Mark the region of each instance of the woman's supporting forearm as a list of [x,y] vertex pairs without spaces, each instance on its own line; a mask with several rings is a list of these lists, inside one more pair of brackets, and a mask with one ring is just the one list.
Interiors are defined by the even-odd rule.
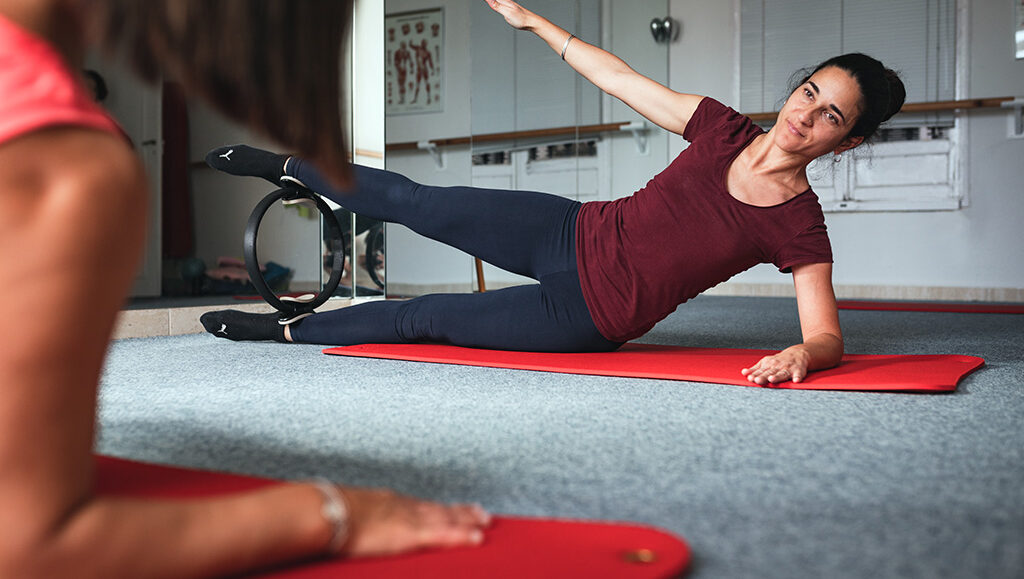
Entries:
[[123,577],[208,577],[226,575],[326,553],[333,531],[331,525],[320,513],[322,499],[318,490],[310,485],[281,484],[245,494],[207,500],[159,501],[98,497],[87,501],[74,511],[40,544],[28,546],[34,555],[23,562],[23,571],[33,576]]
[[801,347],[809,353],[808,370],[820,370],[834,367],[840,362],[844,352],[844,343],[841,337],[828,333],[823,333],[810,337],[796,347]]

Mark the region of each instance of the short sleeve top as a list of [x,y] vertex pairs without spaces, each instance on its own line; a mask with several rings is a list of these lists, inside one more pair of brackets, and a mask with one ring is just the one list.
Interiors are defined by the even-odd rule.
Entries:
[[741,151],[764,131],[746,117],[709,97],[702,99],[682,136],[691,143],[671,164],[633,195],[612,201],[587,202],[582,206],[577,220],[576,247],[581,286],[595,324],[604,337],[614,341],[627,341],[642,335],[688,299],[760,263],[772,263],[785,274],[796,264],[832,262],[832,254],[820,203],[812,190],[807,190],[779,205],[764,207],[746,204],[732,196],[725,187],[728,168]]

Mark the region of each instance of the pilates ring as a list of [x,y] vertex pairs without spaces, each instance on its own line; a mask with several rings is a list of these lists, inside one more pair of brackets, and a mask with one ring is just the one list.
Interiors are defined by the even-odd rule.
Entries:
[[[339,284],[343,274],[345,257],[340,225],[334,213],[321,196],[310,190],[302,187],[290,185],[270,193],[261,200],[250,214],[244,236],[244,253],[246,268],[252,283],[262,298],[279,312],[279,324],[286,325],[312,314],[316,308],[323,304],[333,295]],[[299,199],[307,199],[313,201],[323,218],[328,230],[330,247],[334,255],[330,276],[326,285],[312,298],[283,301],[274,294],[267,283],[260,269],[256,246],[259,226],[267,210],[277,201],[290,201]]]

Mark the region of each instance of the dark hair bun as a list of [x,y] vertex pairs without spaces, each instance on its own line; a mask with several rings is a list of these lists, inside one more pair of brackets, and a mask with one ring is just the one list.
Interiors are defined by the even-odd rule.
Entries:
[[885,74],[889,87],[889,106],[886,115],[883,117],[882,122],[887,120],[900,111],[905,101],[906,95],[905,87],[897,72],[887,68]]

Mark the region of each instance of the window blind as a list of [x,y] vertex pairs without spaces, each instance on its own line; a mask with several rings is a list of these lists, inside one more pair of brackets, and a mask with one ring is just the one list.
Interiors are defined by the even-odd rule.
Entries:
[[[788,96],[788,90],[796,71],[812,66],[832,56],[852,52],[862,52],[876,58],[900,73],[907,90],[907,103],[955,99],[956,0],[741,0],[740,37],[740,108],[747,113],[778,110]],[[951,125],[953,118],[952,112],[897,115],[887,126]]]

